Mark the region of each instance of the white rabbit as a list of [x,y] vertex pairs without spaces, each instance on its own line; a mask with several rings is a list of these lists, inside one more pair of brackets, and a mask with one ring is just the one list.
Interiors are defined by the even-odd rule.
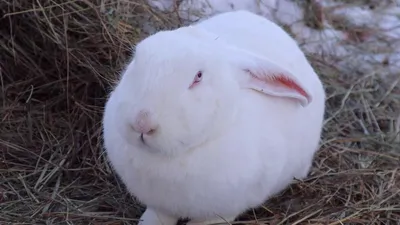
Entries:
[[267,199],[287,187],[294,178],[302,179],[307,176],[315,152],[318,148],[322,127],[325,95],[323,85],[294,40],[279,27],[265,18],[243,10],[219,14],[194,25],[169,31],[161,31],[148,37],[137,44],[134,56],[106,103],[103,124],[105,149],[113,168],[125,184],[130,193],[147,207],[139,225],[173,225],[181,218],[191,218],[190,224],[209,224],[233,220],[248,209],[260,206]]

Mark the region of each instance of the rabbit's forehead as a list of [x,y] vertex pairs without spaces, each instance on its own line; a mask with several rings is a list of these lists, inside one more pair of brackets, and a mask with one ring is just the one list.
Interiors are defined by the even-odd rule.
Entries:
[[151,96],[156,97],[162,101],[162,99],[171,97],[176,98],[181,92],[189,87],[192,80],[196,74],[196,72],[191,72],[191,71],[175,65],[177,63],[170,60],[160,63],[154,61],[146,66],[140,66],[136,68],[135,75],[136,79],[135,79],[133,84],[138,92],[139,96]]
[[154,36],[145,40],[137,46],[135,57],[137,73],[150,89],[170,89],[174,88],[180,90],[189,86],[198,72],[206,70],[215,60],[211,59],[214,57],[200,42],[184,36],[177,36],[172,33],[167,32],[163,32],[157,35],[164,38],[157,38]]
[[171,55],[169,56],[160,55],[155,53],[154,55],[146,57],[138,57],[137,64],[137,71],[148,84],[157,85],[162,82],[164,85],[181,84],[186,84],[189,82],[191,82],[194,77],[199,71],[203,71],[209,64],[207,61],[202,59],[200,55],[190,54]]

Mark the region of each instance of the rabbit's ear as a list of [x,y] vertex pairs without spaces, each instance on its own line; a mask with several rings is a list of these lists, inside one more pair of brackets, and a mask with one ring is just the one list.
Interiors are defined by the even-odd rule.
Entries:
[[268,59],[239,49],[231,49],[227,58],[229,59],[233,66],[243,71],[238,79],[240,87],[253,89],[262,93],[269,95],[294,99],[298,101],[304,107],[311,103],[312,97],[308,89],[289,71]]

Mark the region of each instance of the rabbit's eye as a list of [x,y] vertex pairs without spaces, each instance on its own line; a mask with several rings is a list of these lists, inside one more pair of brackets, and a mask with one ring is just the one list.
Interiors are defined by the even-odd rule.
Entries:
[[203,76],[202,71],[198,71],[195,77],[194,78],[194,79],[192,83],[189,88],[190,89],[194,87],[196,85],[201,81]]
[[200,71],[196,74],[195,81],[197,82],[201,81],[202,77],[202,71]]

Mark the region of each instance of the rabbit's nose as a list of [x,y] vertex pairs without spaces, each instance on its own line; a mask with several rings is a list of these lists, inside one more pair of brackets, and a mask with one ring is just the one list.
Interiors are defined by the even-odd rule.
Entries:
[[150,112],[143,110],[139,112],[135,119],[133,124],[132,125],[132,129],[137,132],[145,135],[151,135],[155,132],[157,128],[157,124],[156,124],[152,115]]

